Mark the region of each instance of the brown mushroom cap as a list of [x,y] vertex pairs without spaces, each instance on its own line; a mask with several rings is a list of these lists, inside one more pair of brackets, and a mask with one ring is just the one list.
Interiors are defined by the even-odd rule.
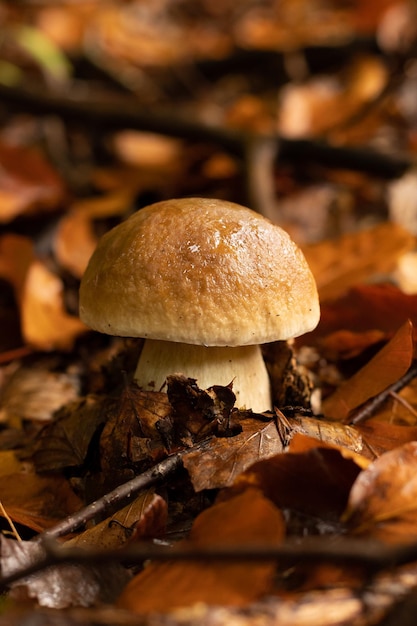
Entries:
[[200,198],[188,198],[163,201],[142,209],[106,234],[98,244],[82,280],[80,291],[80,317],[90,327],[104,333],[120,336],[139,337],[210,346],[238,346],[264,343],[298,336],[313,329],[319,321],[319,303],[315,281],[302,253],[286,232],[255,212],[230,202]]

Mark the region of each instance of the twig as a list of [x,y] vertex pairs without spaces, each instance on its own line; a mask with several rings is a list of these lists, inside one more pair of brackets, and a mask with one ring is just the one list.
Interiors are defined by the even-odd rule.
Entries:
[[142,473],[131,480],[119,486],[110,492],[73,514],[69,516],[51,528],[37,536],[37,540],[40,542],[53,538],[57,538],[73,532],[91,520],[104,513],[116,504],[121,505],[144,488],[147,488],[165,479],[182,466],[182,457],[181,452],[170,456],[160,462],[152,468]]
[[312,564],[329,563],[347,566],[361,566],[365,574],[370,577],[383,570],[411,563],[417,561],[417,542],[392,546],[371,540],[341,537],[316,536],[287,541],[279,544],[248,544],[197,546],[183,543],[173,547],[168,547],[151,544],[130,544],[122,548],[107,550],[88,549],[76,547],[64,548],[51,539],[43,541],[43,555],[35,562],[0,579],[0,592],[16,582],[50,567],[64,564],[97,565],[115,562],[132,565],[141,563],[148,560],[159,561],[212,561],[235,562],[276,561],[281,566],[293,566],[299,564]]
[[17,541],[21,542],[22,540],[15,526],[13,521],[8,514],[1,501],[0,502],[0,511],[2,515],[6,520],[10,527],[13,534]]
[[344,423],[350,425],[355,425],[370,418],[387,400],[392,394],[400,391],[410,383],[417,375],[417,362],[415,361],[404,375],[397,381],[388,387],[380,393],[364,403],[359,407],[350,412]]
[[245,159],[248,153],[248,146],[255,145],[259,139],[276,146],[276,159],[298,162],[312,161],[330,167],[356,170],[386,178],[396,178],[411,166],[411,160],[405,157],[395,157],[362,148],[331,146],[323,141],[289,139],[273,135],[261,137],[256,135],[187,119],[171,113],[155,112],[143,108],[138,101],[130,96],[116,97],[111,94],[106,98],[95,99],[78,94],[62,95],[32,88],[0,85],[0,100],[13,106],[13,110],[27,112],[34,114],[48,114],[57,115],[66,121],[71,121],[93,128],[105,128],[109,130],[128,128],[153,132],[192,141],[202,141],[216,144],[236,156]]

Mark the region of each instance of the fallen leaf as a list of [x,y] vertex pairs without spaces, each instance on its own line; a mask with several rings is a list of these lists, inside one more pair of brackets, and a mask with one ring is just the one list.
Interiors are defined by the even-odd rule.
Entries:
[[255,461],[275,455],[283,450],[283,445],[278,433],[275,422],[271,421],[266,423],[254,417],[240,420],[242,432],[232,437],[219,438],[213,437],[207,442],[186,453],[183,458],[183,463],[189,474],[194,488],[197,492],[207,489],[221,488],[232,485],[240,473],[252,465]]
[[2,450],[0,453],[0,477],[11,474],[20,472],[22,468],[22,463],[18,458],[14,450]]
[[346,506],[351,488],[360,471],[360,467],[351,459],[345,459],[341,453],[335,449],[316,446],[303,453],[295,454],[291,453],[279,454],[267,459],[256,462],[239,476],[230,489],[232,493],[252,486],[258,488],[279,508],[289,509],[330,522],[338,520]]
[[20,367],[4,382],[0,395],[1,406],[0,411],[0,422],[16,427],[20,426],[23,420],[44,421],[50,420],[54,412],[77,397],[80,389],[79,377],[74,373],[52,371],[49,363],[45,365],[36,363],[29,367]]
[[35,257],[32,241],[28,238],[20,235],[10,234],[5,234],[0,239],[0,275],[12,285],[14,289],[16,299],[20,304],[21,302],[23,288],[28,270]]
[[87,266],[89,260],[98,242],[98,238],[94,229],[94,220],[123,216],[134,201],[133,192],[124,188],[102,196],[79,200],[73,203],[69,211],[61,219],[54,237],[53,246],[55,255],[59,264],[77,278],[81,278]]
[[378,418],[369,419],[362,423],[357,424],[355,428],[367,444],[370,450],[374,451],[376,457],[390,450],[417,439],[417,426],[413,425],[397,424],[384,421]]
[[143,492],[130,503],[111,516],[65,542],[65,548],[76,547],[90,549],[94,547],[99,548],[114,549],[130,542],[153,538],[160,536],[165,528],[167,519],[167,505],[164,499],[152,490],[148,490]]
[[81,278],[87,266],[89,260],[97,244],[98,239],[95,235],[91,219],[83,213],[74,211],[67,214],[60,221],[54,240],[54,252],[59,264],[77,278]]
[[410,321],[402,325],[392,338],[370,361],[348,380],[340,385],[336,391],[322,403],[322,411],[326,417],[341,421],[348,417],[350,412],[391,385],[404,375],[410,367],[413,356],[413,327]]
[[391,284],[370,284],[368,285],[358,285],[350,289],[344,296],[328,302],[324,302],[321,307],[321,319],[315,330],[303,336],[303,342],[310,345],[333,332],[343,329],[348,329],[354,332],[364,332],[375,329],[385,333],[395,333],[409,318],[417,329],[417,295],[405,295],[395,286]]
[[417,442],[413,441],[386,453],[381,456],[358,476],[352,487],[346,509],[343,516],[343,520],[348,526],[351,533],[390,543],[397,543],[413,541],[417,538]]
[[101,464],[104,474],[108,477],[106,485],[109,489],[131,476],[132,472],[138,472],[144,467],[164,457],[167,453],[161,433],[164,423],[168,421],[172,408],[165,393],[142,391],[136,384],[124,385],[120,396],[108,408],[106,420],[100,439],[100,452]]
[[[55,609],[64,609],[72,606],[85,607],[91,606],[100,602],[111,602],[117,597],[128,579],[126,570],[116,563],[105,567],[65,564],[47,569],[40,574],[18,581],[12,585],[8,595],[17,603],[22,600],[27,601],[28,597],[36,600],[38,605]],[[6,576],[22,569],[44,558],[44,551],[40,543],[27,541],[21,542],[9,540],[1,535],[0,540],[1,553],[0,562],[2,575]]]
[[297,437],[305,438],[312,444],[306,448],[315,447],[323,445],[336,448],[345,456],[353,459],[362,467],[367,464],[369,460],[374,460],[375,454],[372,449],[367,443],[359,430],[355,426],[344,425],[337,422],[320,418],[296,416],[287,420],[288,426],[288,432],[287,436],[289,440],[288,449],[293,452],[302,452],[297,447],[302,440]]
[[[245,606],[266,594],[272,587],[275,569],[275,563],[256,562],[244,563],[201,561],[188,563],[178,561],[170,563],[151,563],[127,585],[118,602],[119,606],[141,614],[156,612],[166,612],[179,607],[190,607],[198,603],[229,606]],[[275,544],[283,540],[285,531],[283,517],[279,510],[256,489],[248,488],[242,493],[226,501],[215,504],[199,515],[194,522],[189,538],[181,545],[207,547],[211,545],[232,547],[248,543],[261,544]]]
[[55,419],[45,426],[38,435],[35,441],[32,453],[32,459],[38,472],[45,472],[58,471],[69,468],[81,467],[84,463],[93,437],[97,430],[106,420],[111,404],[106,396],[98,396],[90,395],[79,400],[67,404],[56,414]]
[[22,293],[21,314],[22,333],[26,341],[31,345],[41,350],[61,349],[66,350],[71,348],[76,338],[82,333],[86,331],[86,327],[78,318],[67,313],[64,306],[64,288],[61,279],[50,271],[42,261],[36,260],[30,265]]
[[[314,437],[310,437],[307,435],[299,433],[295,433],[292,437],[288,447],[288,452],[293,453],[303,453],[318,447],[318,441]],[[366,458],[366,457],[355,452],[349,448],[342,446],[337,446],[320,440],[320,447],[325,447],[337,449],[344,458],[353,460],[362,470],[369,466],[370,460]]]
[[[321,302],[337,298],[343,294],[350,288],[364,282],[373,276],[387,274],[395,268],[397,261],[402,255],[415,247],[416,239],[413,235],[398,224],[385,222],[371,228],[354,233],[346,234],[336,239],[328,239],[316,244],[303,247],[303,252],[316,279]],[[353,326],[345,325],[350,330],[355,330]]]
[[0,141],[0,222],[6,223],[23,214],[45,211],[56,211],[64,201],[66,193],[63,181],[39,151],[27,147],[8,144]]
[[13,521],[29,528],[37,532],[41,532],[52,526],[80,508],[82,503],[72,490],[67,480],[60,476],[40,476],[34,473],[21,471],[13,474],[3,475],[0,484],[0,499],[7,513]]

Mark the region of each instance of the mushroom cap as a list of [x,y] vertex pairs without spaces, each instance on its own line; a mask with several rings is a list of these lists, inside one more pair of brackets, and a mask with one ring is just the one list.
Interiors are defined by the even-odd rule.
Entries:
[[248,208],[226,201],[201,198],[186,198],[163,201],[142,209],[104,235],[92,256],[81,282],[80,293],[80,317],[91,328],[111,335],[147,338],[210,346],[232,346],[256,344],[288,339],[312,330],[319,321],[319,303],[315,280],[301,251],[284,230]]

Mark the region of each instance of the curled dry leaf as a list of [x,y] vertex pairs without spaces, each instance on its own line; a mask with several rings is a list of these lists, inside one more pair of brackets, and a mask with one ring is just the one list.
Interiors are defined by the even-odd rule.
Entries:
[[16,299],[20,309],[21,327],[23,338],[31,345],[41,350],[62,349],[70,349],[76,337],[87,329],[78,318],[67,313],[64,304],[64,287],[60,278],[49,270],[46,265],[35,257],[32,243],[28,238],[14,235],[5,235],[0,240],[0,276],[9,281],[13,287]]
[[343,517],[350,530],[354,534],[384,541],[390,543],[398,543],[417,540],[417,442],[413,441],[386,453],[381,456],[358,476],[351,490],[346,510]]
[[325,416],[338,420],[344,420],[352,410],[384,390],[404,375],[410,367],[413,356],[413,327],[410,321],[407,321],[384,347],[362,368],[347,381],[341,385],[332,395],[323,402],[322,409]]
[[73,204],[69,212],[61,218],[53,242],[55,256],[60,265],[77,278],[81,278],[85,270],[90,257],[96,247],[98,239],[94,231],[93,220],[98,219],[104,219],[109,217],[122,216],[132,204],[134,200],[133,190],[124,188],[102,196],[81,200]]
[[302,453],[294,453],[278,454],[270,458],[256,462],[239,476],[230,490],[231,493],[254,485],[259,489],[278,507],[289,509],[323,520],[334,521],[338,520],[345,508],[352,485],[360,471],[360,467],[351,459],[345,458],[337,449],[316,447]]
[[67,313],[63,303],[64,291],[63,284],[60,278],[51,272],[41,261],[35,260],[31,265],[27,274],[22,296],[21,322],[23,336],[30,345],[42,350],[62,349],[67,350],[71,348],[76,338],[87,329],[78,318]]
[[87,266],[88,261],[94,250],[97,244],[97,237],[95,236],[90,218],[81,212],[70,212],[61,219],[54,241],[54,251],[58,262],[64,268],[77,278],[81,278]]
[[[200,562],[191,562],[151,563],[127,585],[119,600],[119,606],[137,613],[166,612],[179,607],[189,607],[199,603],[229,606],[245,606],[266,594],[272,587],[275,569],[275,563],[249,562]],[[244,543],[265,544],[275,544],[284,538],[285,528],[283,518],[279,510],[256,489],[250,488],[242,493],[226,501],[214,505],[199,515],[195,521],[189,537],[182,545],[195,546],[226,545],[230,547]]]

